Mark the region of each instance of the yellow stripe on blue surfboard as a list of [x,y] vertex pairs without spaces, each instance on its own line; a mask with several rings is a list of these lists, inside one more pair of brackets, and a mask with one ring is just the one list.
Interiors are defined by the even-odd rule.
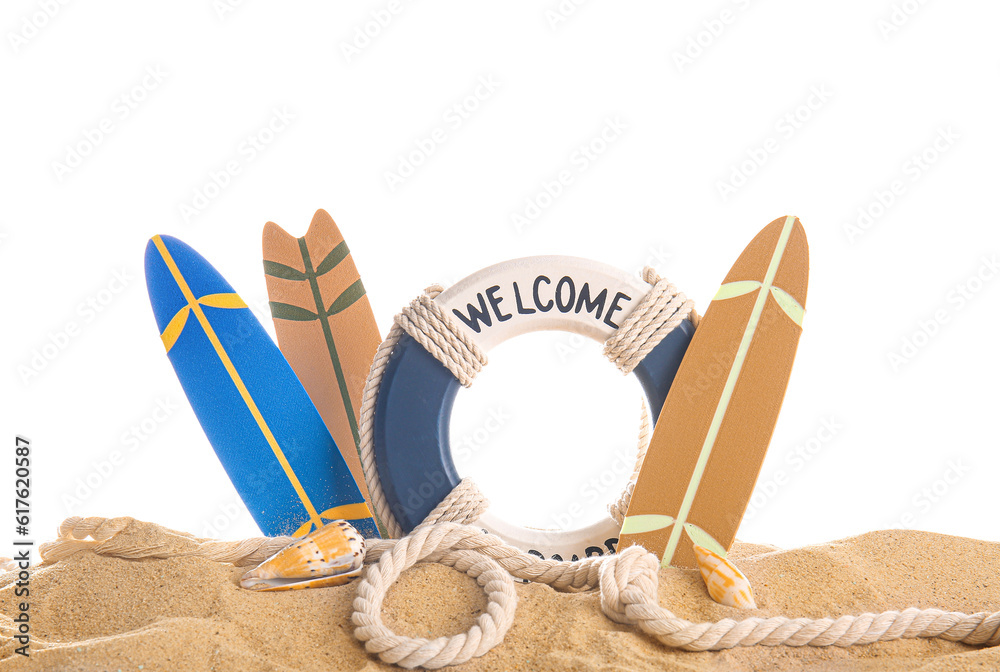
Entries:
[[358,488],[328,431],[292,370],[249,309],[217,271],[196,252],[175,238],[156,236],[147,247],[146,270],[150,298],[167,353],[208,438],[239,493],[264,533],[272,535],[309,532],[325,523],[320,512],[347,507],[359,516],[351,521],[366,536],[377,536],[376,528]]

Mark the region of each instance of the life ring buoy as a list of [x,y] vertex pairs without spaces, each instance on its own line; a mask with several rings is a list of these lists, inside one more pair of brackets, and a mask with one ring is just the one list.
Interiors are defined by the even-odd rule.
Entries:
[[[541,330],[560,330],[580,334],[604,343],[619,327],[650,289],[648,284],[616,268],[590,260],[563,256],[540,256],[513,260],[482,269],[443,291],[435,300],[485,352],[516,335]],[[402,334],[386,364],[374,411],[373,436],[376,467],[390,509],[405,533],[413,529],[460,481],[452,460],[449,433],[451,412],[460,384],[450,371],[410,336]],[[581,529],[570,531],[529,529],[500,520],[487,512],[476,524],[520,548],[537,555],[568,560],[614,552],[620,528],[611,517]],[[675,328],[634,369],[655,422],[695,329],[691,321],[685,320]]]

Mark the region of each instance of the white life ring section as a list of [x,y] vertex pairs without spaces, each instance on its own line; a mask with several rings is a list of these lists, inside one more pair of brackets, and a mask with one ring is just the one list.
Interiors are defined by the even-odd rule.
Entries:
[[603,343],[611,336],[649,290],[648,284],[611,266],[585,259],[565,256],[538,256],[513,260],[480,270],[444,290],[435,300],[449,314],[457,318],[468,333],[486,353],[500,343],[523,333],[546,330],[560,330],[584,335]]
[[[539,256],[512,260],[491,266],[466,277],[437,296],[435,300],[485,352],[516,335],[540,330],[560,330],[584,335],[603,343],[614,333],[650,290],[648,284],[614,267],[590,260],[565,256]],[[452,460],[449,433],[451,411],[460,384],[449,371],[408,334],[402,334],[385,367],[374,413],[374,444],[377,472],[390,509],[404,531],[409,533],[460,481]],[[621,527],[609,517],[587,527],[570,531],[533,529],[505,522],[487,512],[476,524],[513,545],[540,557],[570,560],[614,552]],[[695,329],[686,319],[650,351],[634,371],[643,389],[654,423]]]

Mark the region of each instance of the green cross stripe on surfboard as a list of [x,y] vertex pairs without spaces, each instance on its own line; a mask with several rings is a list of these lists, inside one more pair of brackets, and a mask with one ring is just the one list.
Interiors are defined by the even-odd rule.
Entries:
[[[801,225],[795,217],[785,217],[771,223],[749,244],[720,287],[696,332],[661,412],[621,530],[620,548],[637,543],[659,554],[663,565],[694,566],[692,546],[680,544],[684,537],[725,557],[748,502],[780,409],[803,320],[807,277],[807,247]],[[724,377],[705,373],[724,360]]]
[[[337,380],[345,406],[350,408],[351,402],[346,381],[334,339],[328,323],[324,318],[336,315],[352,305],[366,294],[361,280],[359,279],[342,292],[329,306],[325,307],[318,283],[318,278],[333,270],[350,253],[346,241],[342,242],[323,259],[319,266],[314,269],[304,237],[298,239],[305,268],[304,272],[278,262],[264,260],[264,270],[266,275],[297,281],[308,281],[316,304],[316,312],[291,304],[274,301],[269,302],[273,319],[297,321],[309,321],[316,320],[320,322],[326,341],[328,354],[337,376]],[[348,418],[356,449],[360,450],[360,439],[357,420],[354,413],[349,413]]]
[[319,411],[365,497],[369,497],[360,458],[359,409],[364,382],[381,339],[364,287],[353,261],[350,249],[333,220],[324,210],[318,210],[303,237],[293,237],[271,221],[265,226],[263,234],[263,265],[278,344]]

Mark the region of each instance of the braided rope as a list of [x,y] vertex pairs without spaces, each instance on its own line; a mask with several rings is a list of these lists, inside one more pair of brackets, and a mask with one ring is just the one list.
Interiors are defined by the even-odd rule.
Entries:
[[420,525],[425,526],[443,522],[471,523],[477,520],[488,509],[489,503],[471,479],[465,478],[427,515]]
[[83,551],[90,551],[99,555],[129,559],[185,557],[199,557],[218,562],[226,562],[241,566],[259,564],[289,544],[293,537],[265,537],[232,542],[201,538],[128,517],[105,518],[99,517],[71,517],[63,521],[59,527],[57,540],[40,544],[39,551],[43,566],[52,564]]
[[431,287],[423,294],[415,299],[395,318],[395,322],[447,368],[459,381],[464,387],[469,387],[476,375],[487,362],[486,355],[481,349],[433,299],[441,292],[439,284]]
[[[352,623],[356,626],[355,637],[364,643],[367,651],[378,654],[382,661],[408,668],[421,667],[432,669],[463,663],[474,657],[482,656],[503,640],[513,622],[517,600],[512,576],[494,561],[472,550],[449,551],[467,537],[484,534],[473,528],[449,522],[419,527],[419,531],[393,543],[392,550],[382,553],[377,563],[370,565],[357,585],[357,596],[353,603]],[[468,632],[451,637],[440,637],[433,640],[400,636],[384,625],[381,618],[381,608],[388,589],[404,571],[422,560],[435,561],[469,574],[484,588],[488,598],[487,608]]]
[[[361,581],[352,621],[359,627],[355,637],[366,642],[366,649],[379,655],[384,662],[432,668],[463,662],[488,650],[486,637],[476,640],[477,652],[472,654],[464,635],[434,640],[400,637],[384,627],[378,617],[386,592],[402,571],[420,559],[454,565],[460,557],[469,566],[475,566],[474,556],[485,557],[514,576],[564,588],[572,586],[579,590],[600,586],[601,608],[608,618],[622,624],[635,625],[665,645],[690,651],[715,651],[741,646],[835,646],[842,647],[911,638],[941,638],[973,645],[1000,645],[1000,612],[968,614],[931,609],[911,609],[830,619],[752,618],[739,621],[724,619],[715,623],[695,623],[679,618],[657,603],[659,561],[655,555],[639,547],[630,547],[619,554],[572,562],[545,560],[520,552],[478,529],[449,522],[419,527],[402,540],[377,542],[377,564],[369,565]],[[502,604],[504,618],[513,618],[514,600]],[[491,620],[490,624],[498,634],[503,629]],[[492,645],[503,641],[500,634]]]
[[666,335],[687,318],[697,323],[697,315],[694,311],[694,303],[668,281],[659,277],[653,267],[644,267],[643,279],[653,287],[614,334],[606,342],[603,354],[625,374],[631,373],[647,354],[658,345]]
[[626,515],[642,464],[649,446],[653,427],[649,412],[644,402],[641,406],[641,416],[636,463],[632,474],[616,501],[608,504],[607,509],[609,514],[615,522],[621,525]]
[[635,624],[667,646],[693,651],[721,650],[741,646],[849,646],[907,638],[943,638],[968,644],[994,646],[1000,643],[1000,612],[981,612],[970,615],[933,609],[911,609],[828,619],[791,619],[784,617],[761,618],[753,617],[738,621],[724,619],[717,622],[695,624],[679,618],[657,603],[657,585],[659,562],[653,554],[634,546],[615,556],[607,557],[601,568],[600,581],[602,610],[612,620],[625,624]]

